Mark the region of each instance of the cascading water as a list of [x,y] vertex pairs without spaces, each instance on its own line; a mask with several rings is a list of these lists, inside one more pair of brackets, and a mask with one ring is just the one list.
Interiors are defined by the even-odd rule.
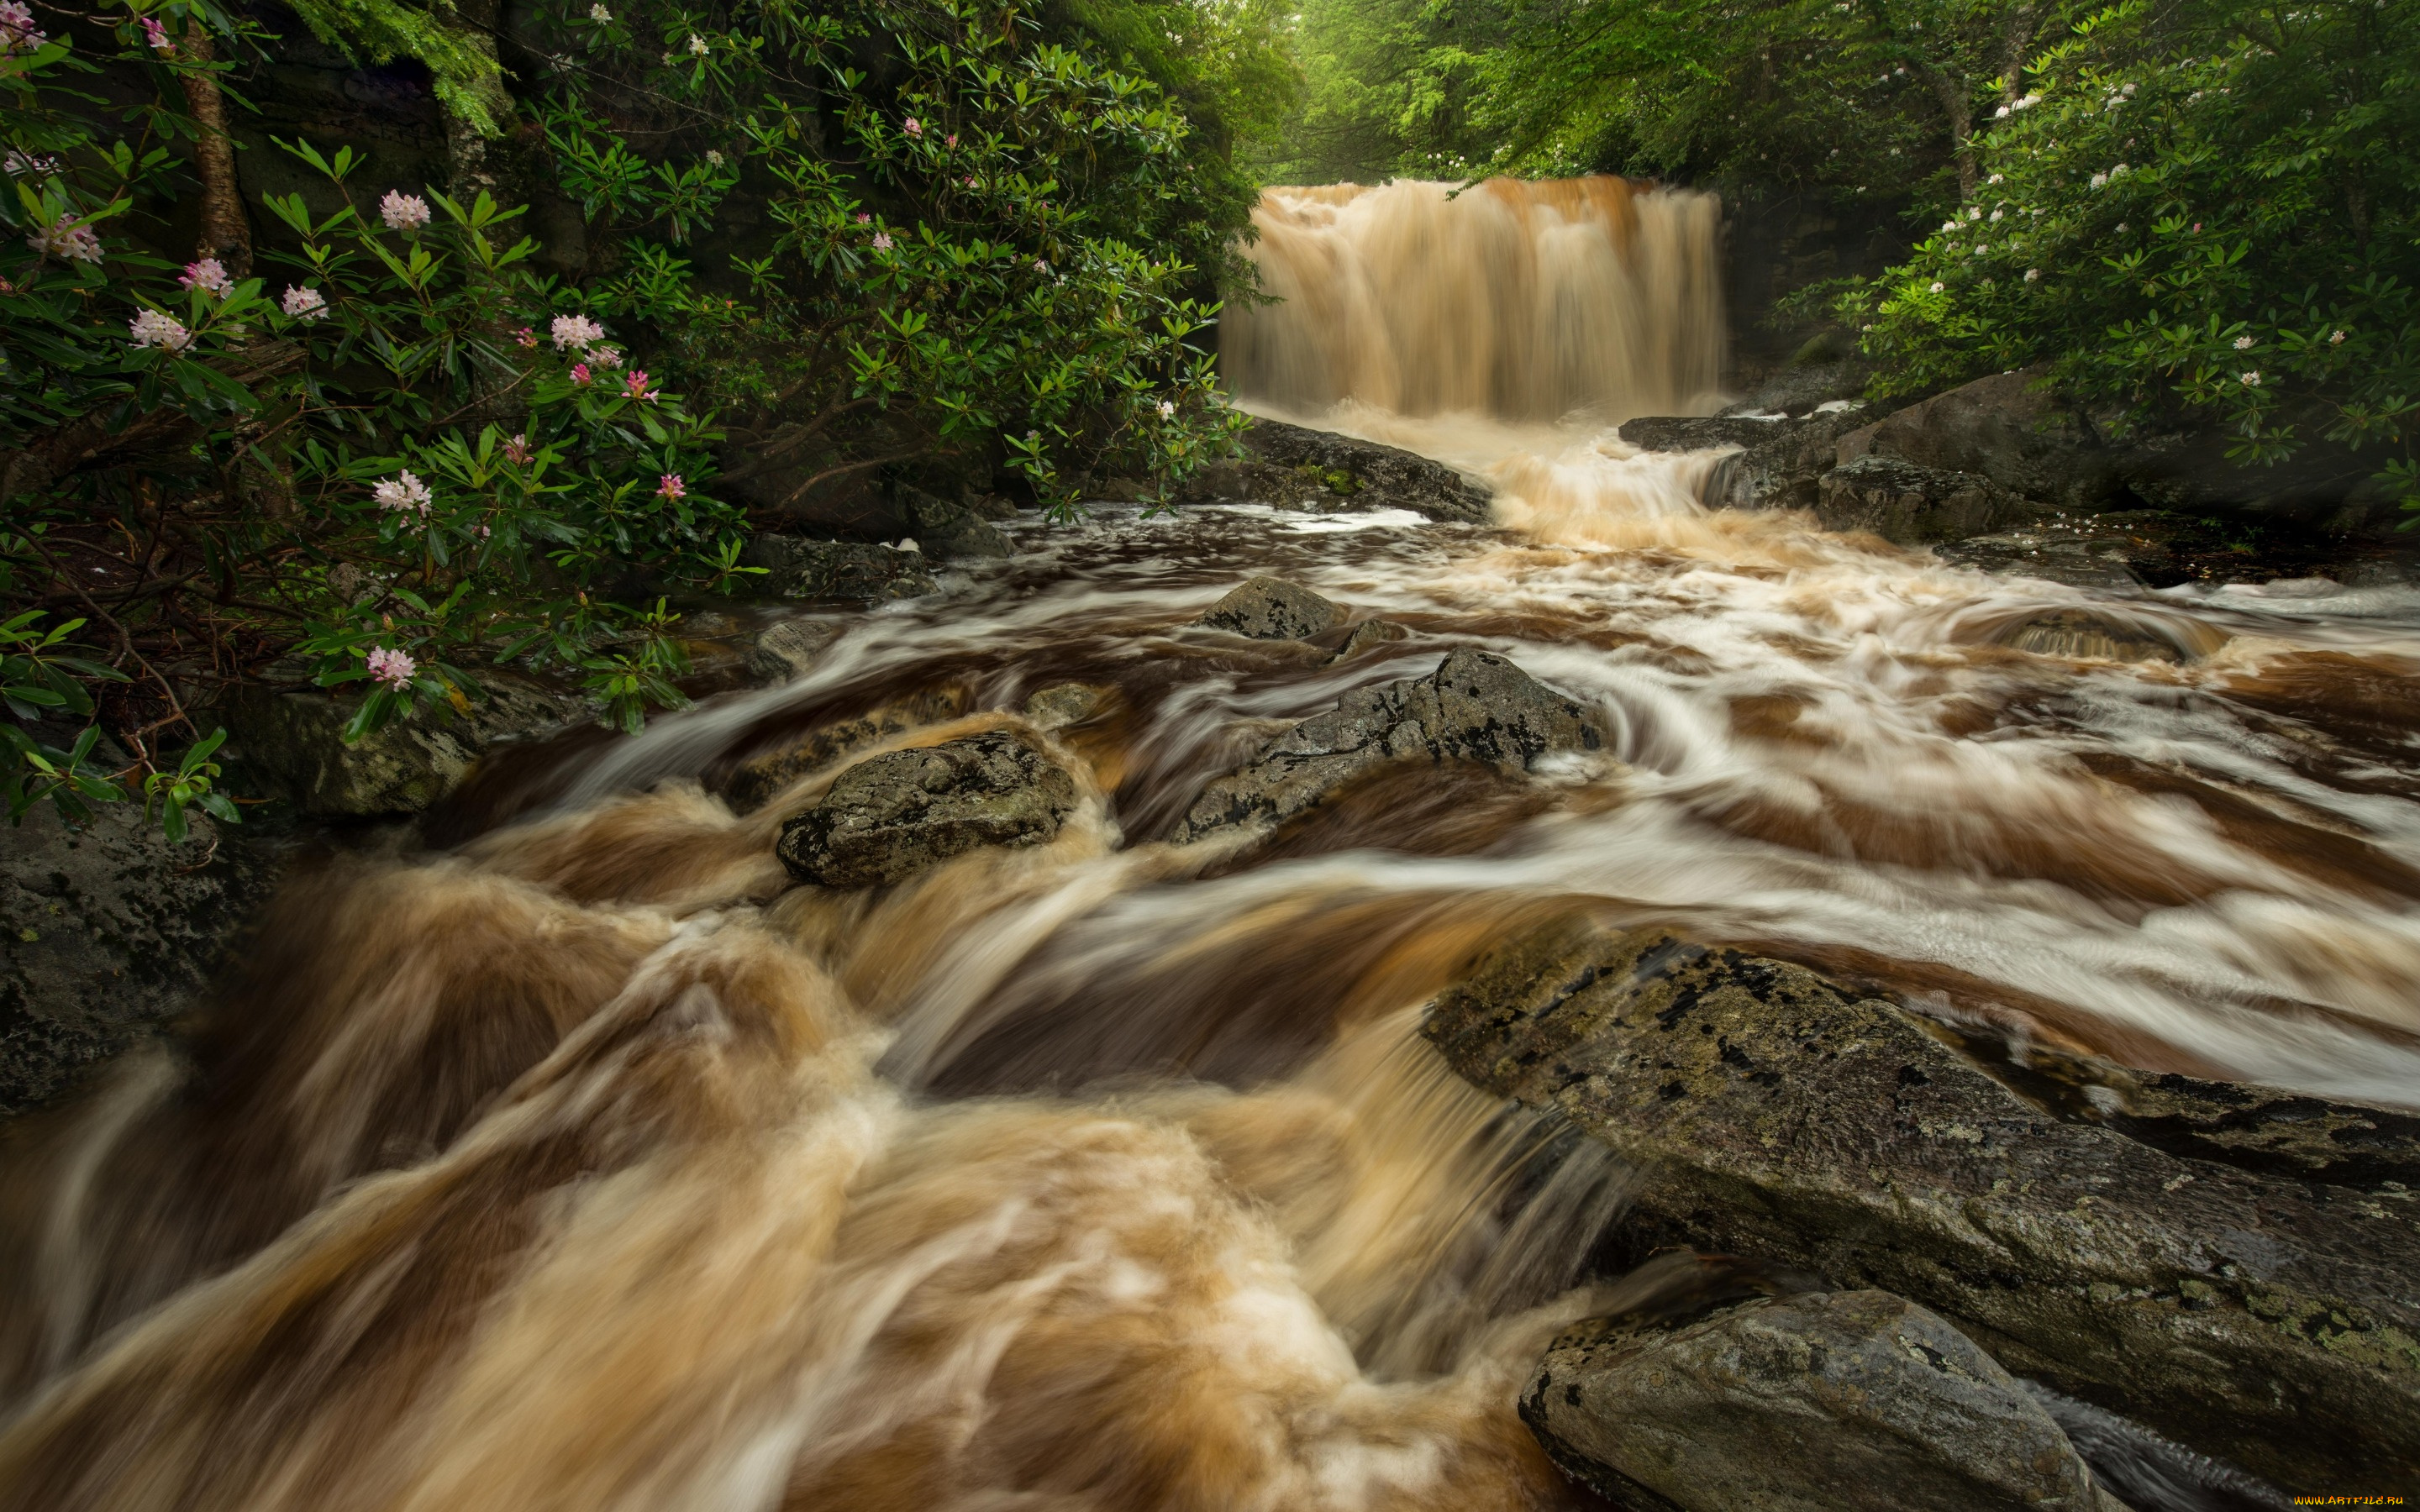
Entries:
[[1346,401],[1394,416],[1541,423],[1583,419],[1608,425],[1640,414],[1688,414],[1711,406],[1722,372],[1724,334],[1717,273],[1718,202],[1704,193],[1636,190],[1626,179],[1602,177],[1538,182],[1494,179],[1458,193],[1448,184],[1403,179],[1382,187],[1271,188],[1255,209],[1253,258],[1271,305],[1233,301],[1220,333],[1223,372],[1235,393],[1276,413],[1317,414]]
[[[662,719],[639,739],[505,768],[429,826],[454,848],[334,861],[296,882],[180,1048],[132,1057],[87,1101],[11,1127],[0,1207],[0,1508],[1500,1508],[1571,1504],[1512,1407],[1543,1341],[1592,1300],[1581,1282],[1627,1179],[1556,1123],[1510,1111],[1450,1077],[1416,1034],[1417,1007],[1505,933],[1576,907],[1853,971],[1940,1011],[2129,1060],[2409,1104],[2420,1081],[2420,777],[2413,595],[2381,591],[2178,594],[2095,606],[2201,656],[2188,664],[2082,662],[2007,649],[2005,625],[2090,595],[1821,533],[1798,517],[1707,512],[1694,499],[1707,458],[1637,456],[1602,421],[1702,394],[1710,324],[1666,300],[1620,316],[1681,356],[1441,373],[1446,347],[1420,348],[1384,392],[1303,359],[1339,328],[1279,305],[1231,323],[1247,402],[1313,412],[1493,473],[1500,521],[1489,529],[1240,506],[1015,528],[1030,550],[939,598],[857,617],[803,678]],[[832,780],[816,772],[744,815],[707,795],[738,762],[834,718],[944,689],[975,712],[890,744],[1018,726],[1080,774],[1077,817],[1049,845],[967,856],[880,894],[791,888],[770,848],[781,821]],[[1475,643],[1592,706],[1608,748],[1512,790],[1414,780],[1255,856],[1159,842],[1195,793],[1275,729]],[[1519,310],[1607,297],[1535,272],[1614,253],[1618,301],[1646,301],[1644,248],[1697,246],[1678,288],[1712,286],[1710,207],[1593,183],[1396,208],[1405,191],[1296,194],[1337,210],[1334,258],[1410,269],[1467,212],[1536,258]],[[1355,658],[1190,628],[1206,605],[1253,572],[1278,572],[1412,632]],[[1084,721],[1051,732],[1012,714],[1033,689],[1071,678],[1111,689]],[[1259,255],[1340,300],[1311,232]],[[1484,361],[1560,329],[1520,313],[1454,361]]]

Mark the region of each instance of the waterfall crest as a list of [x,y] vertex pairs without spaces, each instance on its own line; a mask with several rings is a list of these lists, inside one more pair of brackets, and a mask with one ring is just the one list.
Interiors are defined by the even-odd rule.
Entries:
[[1320,414],[1346,402],[1410,418],[1460,414],[1508,422],[1612,424],[1636,415],[1711,409],[1721,374],[1726,341],[1719,276],[1720,200],[1708,193],[1642,187],[1617,177],[1544,180],[1491,179],[1456,193],[1450,183],[1404,179],[1377,188],[1350,185],[1267,188],[1252,216],[1259,238],[1248,250],[1271,305],[1231,300],[1221,329],[1221,362],[1234,395],[1249,407],[1300,416]]

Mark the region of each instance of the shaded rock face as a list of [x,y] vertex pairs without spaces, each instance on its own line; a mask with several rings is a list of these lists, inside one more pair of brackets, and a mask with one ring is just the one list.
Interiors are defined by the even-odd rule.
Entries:
[[934,591],[937,585],[921,551],[906,551],[885,545],[761,533],[751,540],[741,558],[746,564],[767,569],[762,591],[773,596],[805,600],[841,599],[866,602],[913,597]]
[[1940,471],[1978,474],[2014,493],[2038,501],[2087,508],[2112,501],[2123,493],[2116,459],[2088,426],[2049,394],[2043,370],[2036,368],[1984,378],[1904,408],[1840,438],[1835,455],[1841,466],[1869,455],[1893,457]]
[[2139,591],[2145,583],[2137,569],[2141,559],[2128,537],[2085,526],[2024,529],[1979,535],[1942,545],[1938,553],[1945,562],[2009,577],[2029,577],[2073,586],[2120,592]]
[[246,826],[221,826],[196,811],[189,841],[171,845],[134,803],[102,806],[85,829],[70,829],[46,803],[28,811],[20,826],[0,826],[0,927],[8,945],[0,953],[0,1117],[19,1112],[51,1099],[73,1081],[80,1069],[113,1057],[143,1032],[193,1005],[229,938],[272,890],[277,869],[276,846]]
[[1867,531],[1902,546],[1946,541],[1992,532],[2029,517],[2034,511],[2025,501],[1980,474],[1938,471],[1885,456],[1869,455],[1834,469],[1821,477],[1816,510],[1826,530]]
[[542,737],[595,717],[588,702],[508,673],[489,670],[479,676],[487,698],[455,709],[421,708],[350,746],[340,733],[359,707],[360,698],[318,690],[282,692],[255,685],[236,688],[225,704],[232,758],[269,790],[314,816],[363,816],[417,812],[439,801],[463,779],[481,753],[502,741]]
[[1308,589],[1277,578],[1264,577],[1252,579],[1230,593],[1201,616],[1196,624],[1257,640],[1304,640],[1345,623],[1347,610]]
[[1237,825],[1275,824],[1305,811],[1363,777],[1391,764],[1460,762],[1517,773],[1546,752],[1595,749],[1602,738],[1579,704],[1539,683],[1503,657],[1464,647],[1451,652],[1429,677],[1401,680],[1348,693],[1333,710],[1304,721],[1268,746],[1253,764],[1208,784],[1170,838],[1180,844]]
[[[2420,1481],[2420,1308],[2409,1294],[2420,1266],[2420,1216],[2407,1186],[2355,1187],[2268,1179],[2230,1165],[2185,1158],[2029,1103],[1891,1004],[1855,1000],[1807,970],[1653,931],[1617,934],[1575,923],[1512,940],[1430,1007],[1424,1030],[1466,1078],[1494,1092],[1558,1109],[1645,1172],[1629,1220],[1636,1238],[1763,1257],[1856,1288],[1884,1288],[1938,1310],[2009,1368],[2289,1487]],[[2365,1110],[2324,1104],[2346,1130],[2357,1129]]]
[[2006,1370],[1937,1314],[1884,1291],[1861,1290],[1756,1300],[1670,1332],[1626,1333],[1599,1320],[1568,1331],[1551,1346],[1520,1400],[1522,1416],[1563,1470],[1622,1505],[1722,1512],[1747,1506],[1787,1512],[1833,1512],[1849,1505],[1878,1512],[2097,1512],[2102,1504],[2089,1470],[2052,1417]]
[[1259,418],[1243,439],[1250,462],[1203,481],[1211,497],[1248,497],[1295,507],[1310,500],[1318,508],[1401,508],[1441,521],[1483,522],[1489,515],[1489,490],[1445,465],[1397,448]]
[[1757,432],[1741,432],[1745,451],[1726,459],[1709,475],[1702,489],[1702,501],[1713,507],[1782,509],[1814,508],[1819,501],[1821,477],[1834,466],[1838,438],[1868,422],[1864,409],[1845,408],[1785,421],[1766,422],[1716,418],[1721,425],[1757,425]]
[[747,761],[712,786],[737,812],[746,813],[761,807],[783,788],[853,751],[909,730],[965,715],[972,702],[962,688],[947,687],[921,691],[861,713],[822,723],[793,741]]
[[845,770],[820,801],[785,822],[776,852],[793,876],[803,882],[838,888],[896,884],[952,857],[984,847],[1025,847],[1054,838],[1078,801],[1074,779],[1030,744],[1006,733],[989,732],[939,745],[875,756]]

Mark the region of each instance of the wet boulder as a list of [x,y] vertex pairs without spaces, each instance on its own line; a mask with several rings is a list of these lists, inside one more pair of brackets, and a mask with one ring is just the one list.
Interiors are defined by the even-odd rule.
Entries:
[[1452,468],[1402,449],[1265,419],[1256,419],[1243,440],[1250,463],[1241,476],[1255,486],[1252,496],[1291,506],[1309,501],[1318,508],[1400,508],[1440,521],[1484,522],[1489,513],[1490,491]]
[[929,747],[876,755],[845,769],[817,803],[784,822],[776,853],[795,879],[821,887],[858,887],[898,883],[950,858],[985,847],[1030,847],[1055,838],[1078,801],[1075,779],[1033,746],[1011,733],[991,731]]
[[767,533],[752,537],[742,555],[744,563],[767,570],[756,581],[766,594],[791,599],[871,602],[913,597],[934,591],[937,585],[922,552],[881,544]]
[[1754,1506],[1779,1512],[2111,1512],[2086,1463],[2044,1408],[1993,1359],[1936,1313],[1881,1290],[1860,1290],[1757,1299],[1676,1329],[1631,1331],[1599,1319],[1569,1330],[1551,1346],[1521,1398],[1520,1412],[1560,1468],[1621,1505],[1716,1512]]
[[757,633],[750,643],[745,661],[749,672],[761,681],[768,683],[787,682],[809,671],[821,653],[842,635],[845,626],[831,620],[790,620],[778,623]]
[[1259,640],[1305,640],[1346,622],[1346,609],[1302,586],[1271,576],[1253,579],[1224,596],[1195,621],[1203,626]]
[[1538,682],[1506,658],[1463,647],[1450,653],[1431,675],[1391,682],[1347,694],[1334,709],[1304,721],[1270,744],[1251,764],[1209,783],[1171,836],[1181,844],[1233,826],[1279,823],[1315,807],[1357,779],[1399,764],[1468,763],[1515,774],[1547,752],[1594,749],[1602,743],[1598,730],[1579,704]]
[[1969,537],[1941,545],[1937,554],[1950,564],[1972,567],[2004,577],[2037,579],[2072,586],[2118,593],[2140,592],[2146,586],[2137,567],[2145,559],[2127,537],[2109,532],[2048,525]]
[[2052,394],[2044,370],[2035,368],[1987,377],[1907,406],[1840,438],[1836,458],[1842,466],[1869,455],[1894,458],[1939,471],[1979,475],[2006,489],[2032,500],[2086,508],[2105,502],[2120,493],[2116,459],[2086,423]]
[[1701,487],[1701,501],[1710,506],[1752,509],[1814,508],[1820,500],[1820,479],[1836,465],[1837,439],[1864,423],[1862,410],[1845,404],[1784,421],[1752,421],[1734,416],[1715,418],[1724,425],[1753,424],[1761,427],[1756,432],[1740,432],[1745,450],[1726,458],[1709,474]]
[[903,485],[893,491],[897,505],[911,525],[918,547],[928,559],[941,562],[1004,559],[1015,550],[1007,535],[979,508]]
[[1105,711],[1116,698],[1116,689],[1109,685],[1077,682],[1060,682],[1038,688],[1025,699],[1021,708],[1026,717],[1042,729],[1054,730],[1084,721]]
[[1331,661],[1340,662],[1351,659],[1381,646],[1409,639],[1410,631],[1401,625],[1382,619],[1372,619],[1356,624],[1341,642]]
[[1792,424],[1787,418],[1653,416],[1637,418],[1622,423],[1617,433],[1622,441],[1646,452],[1687,452],[1731,447],[1745,449],[1759,446],[1787,432]]
[[[1651,930],[1621,933],[1571,921],[1510,940],[1429,1007],[1423,1029],[1461,1074],[1487,1090],[1560,1111],[1644,1173],[1626,1224],[1635,1239],[1770,1257],[1848,1288],[1889,1290],[1938,1311],[2009,1368],[2289,1487],[2420,1481],[2420,1310],[2410,1283],[2420,1272],[2420,1219],[2408,1182],[2338,1185],[2180,1155],[2018,1094],[1918,1019],[1885,1001],[1858,998],[1802,967]],[[2360,1111],[2328,1103],[2348,1131],[2365,1122]]]
[[846,755],[910,730],[961,717],[971,709],[971,700],[962,687],[945,687],[922,690],[854,713],[827,717],[753,755],[707,784],[738,812],[753,811],[796,780],[826,767]]
[[30,809],[17,825],[0,826],[0,929],[8,944],[0,953],[0,1119],[50,1100],[150,1028],[195,1006],[229,939],[273,890],[284,846],[256,823],[229,827],[193,810],[189,839],[173,844],[138,803],[101,804],[84,826],[70,827],[46,802]]
[[262,788],[316,816],[365,816],[421,812],[459,784],[482,753],[500,744],[542,738],[594,719],[597,709],[586,700],[510,672],[487,669],[477,675],[484,697],[415,709],[356,742],[347,743],[342,733],[362,703],[359,690],[310,688],[291,691],[252,684],[234,689],[222,707],[230,736],[225,758]]
[[1820,479],[1816,511],[1826,530],[1869,532],[1900,545],[1915,545],[1991,533],[2029,519],[2035,512],[2024,501],[1983,475],[1926,468],[1888,456],[1868,455],[1833,469]]

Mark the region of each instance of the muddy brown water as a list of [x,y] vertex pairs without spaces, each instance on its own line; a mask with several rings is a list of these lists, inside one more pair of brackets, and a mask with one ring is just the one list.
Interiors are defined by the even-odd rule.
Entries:
[[[925,600],[861,615],[799,682],[714,699],[627,742],[579,741],[501,766],[431,824],[432,850],[332,863],[288,887],[210,1011],[178,1044],[133,1056],[85,1102],[13,1125],[0,1178],[0,1506],[34,1508],[1501,1508],[1575,1505],[1512,1409],[1538,1350],[1595,1301],[1588,1257],[1618,1227],[1626,1175],[1561,1126],[1503,1107],[1451,1077],[1417,1034],[1419,1006],[1507,931],[1574,908],[1810,961],[1953,1018],[2126,1060],[2405,1106],[2420,1104],[2419,594],[2401,589],[2182,590],[2117,602],[2048,582],[1994,579],[1778,515],[1708,514],[1694,498],[1711,458],[1638,456],[1591,419],[1553,426],[1346,409],[1317,416],[1491,475],[1499,518],[1487,528],[1238,506],[1015,526],[1023,553]],[[1032,690],[1072,679],[1115,689],[1087,721],[1045,735],[1083,779],[1078,818],[1047,847],[968,856],[880,895],[792,888],[770,853],[779,825],[830,773],[737,815],[706,790],[818,724],[939,689],[971,711],[938,733],[1006,723]],[[1460,770],[1381,777],[1255,852],[1159,843],[1202,782],[1355,687],[1427,672],[1457,644],[1498,652],[1590,708],[1606,748],[1513,779]],[[1236,581],[1265,571],[1412,631],[1352,659],[1190,627]],[[2184,661],[2079,662],[2009,649],[2009,626],[2082,607],[2195,654]]]

